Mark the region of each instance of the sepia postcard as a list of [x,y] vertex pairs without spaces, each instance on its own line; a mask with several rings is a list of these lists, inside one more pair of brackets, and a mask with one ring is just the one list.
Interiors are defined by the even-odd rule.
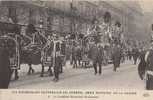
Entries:
[[153,0],[0,0],[0,100],[58,100],[130,100],[153,100],[153,21]]

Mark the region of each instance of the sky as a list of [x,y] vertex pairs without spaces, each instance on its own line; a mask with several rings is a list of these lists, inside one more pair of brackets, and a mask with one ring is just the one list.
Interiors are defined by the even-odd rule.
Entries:
[[138,0],[144,12],[153,12],[153,0]]
[[140,3],[138,4],[140,4],[142,9],[143,9],[144,12],[153,12],[153,0],[103,0],[106,1],[136,1]]

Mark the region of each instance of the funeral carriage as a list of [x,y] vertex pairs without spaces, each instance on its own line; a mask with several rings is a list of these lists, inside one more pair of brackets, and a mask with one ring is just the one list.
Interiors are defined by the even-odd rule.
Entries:
[[[12,72],[16,71],[20,69],[20,52],[18,39],[18,35],[14,35],[15,31],[17,33],[19,29],[19,26],[18,26],[14,24],[2,22],[0,22],[0,31],[1,31],[0,35],[1,33],[0,38],[0,43],[3,43],[6,47],[9,52],[7,53],[9,53],[11,72],[14,73]],[[18,77],[17,73],[16,72],[15,79],[19,78]]]
[[[10,65],[13,71],[14,69],[15,71],[15,79],[18,79],[18,71],[20,68],[21,64],[27,64],[29,65],[29,69],[28,74],[30,74],[34,72],[34,69],[32,68],[32,64],[35,65],[41,64],[42,66],[41,76],[43,76],[44,72],[44,67],[47,66],[49,67],[50,75],[53,73],[50,70],[52,65],[53,59],[52,52],[53,46],[51,45],[55,43],[51,40],[47,39],[45,35],[44,36],[41,32],[34,30],[36,29],[28,29],[29,33],[31,33],[30,35],[28,34],[21,34],[21,28],[24,27],[28,27],[28,26],[17,24],[8,23],[4,22],[0,22],[0,28],[1,34],[0,41],[6,41],[8,47],[11,54],[10,59]],[[34,28],[32,27],[30,26],[30,28]]]

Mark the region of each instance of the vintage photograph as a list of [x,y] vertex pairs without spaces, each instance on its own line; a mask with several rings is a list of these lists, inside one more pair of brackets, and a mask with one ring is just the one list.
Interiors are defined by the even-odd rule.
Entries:
[[0,0],[0,89],[97,89],[101,90],[104,89],[125,89],[148,90],[153,90],[153,1],[145,0],[41,0],[11,1]]

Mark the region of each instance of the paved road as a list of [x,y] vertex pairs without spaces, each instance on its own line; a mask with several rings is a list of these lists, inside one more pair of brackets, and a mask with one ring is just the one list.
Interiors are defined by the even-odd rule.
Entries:
[[35,69],[37,73],[36,73],[32,75],[26,75],[27,69],[28,67],[25,65],[24,64],[21,68],[20,75],[20,79],[16,81],[12,81],[10,85],[10,88],[25,89],[25,88],[28,89],[110,89],[114,88],[121,89],[137,89],[144,90],[144,81],[140,80],[137,70],[137,66],[132,64],[132,62],[128,61],[127,61],[123,64],[121,64],[120,68],[116,71],[118,72],[113,72],[113,68],[111,64],[107,66],[103,66],[103,68],[102,75],[94,75],[94,71],[93,68],[86,68],[88,69],[81,68],[73,69],[70,65],[66,64],[68,65],[64,68],[64,73],[61,74],[59,82],[53,82],[53,77],[49,77],[46,73],[46,76],[44,77],[39,77],[41,68],[40,66],[34,66]]

